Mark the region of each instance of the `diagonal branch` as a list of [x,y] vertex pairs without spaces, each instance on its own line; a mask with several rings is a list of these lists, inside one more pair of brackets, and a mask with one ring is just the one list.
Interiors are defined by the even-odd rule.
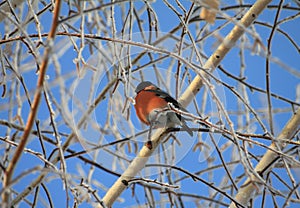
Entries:
[[[288,139],[288,140],[292,139],[299,130],[300,122],[300,107],[298,110],[288,122],[284,128],[277,138],[276,142],[273,142],[270,146],[270,148],[275,149],[282,148],[286,145],[285,141],[284,143],[278,143],[283,139]],[[241,187],[237,194],[235,198],[236,200],[237,201],[245,205],[247,204],[254,192],[257,188],[257,186],[254,180],[255,180],[255,176],[251,175],[248,178]],[[279,155],[275,152],[269,149],[265,154],[257,165],[255,169],[256,173],[264,173],[264,176],[265,175],[271,171],[272,167],[274,167],[276,163],[274,163],[274,162],[278,156]],[[233,203],[229,206],[232,208],[236,207],[234,203]]]
[[[61,4],[60,0],[55,1],[55,6],[52,26],[48,36],[47,42],[48,44],[45,50],[43,61],[40,67],[39,71],[39,75],[37,83],[37,86],[29,115],[27,119],[26,125],[20,142],[5,172],[3,184],[4,189],[8,189],[9,186],[16,166],[22,154],[28,140],[32,127],[33,126],[38,109],[41,97],[41,93],[47,68],[51,51],[53,44],[53,40],[56,34],[58,23],[59,13]],[[2,193],[3,204],[9,204],[9,195],[10,195],[8,190],[7,190]]]
[[[221,61],[234,45],[244,32],[247,27],[251,25],[256,18],[264,9],[271,0],[258,0],[249,10],[245,15],[226,37],[221,45],[217,49],[210,57],[205,64],[203,68],[213,71],[217,67]],[[112,186],[108,191],[104,197],[103,201],[106,206],[111,207],[114,202],[117,198],[124,191],[127,186],[128,182],[127,181],[133,178],[139,171],[143,169],[148,159],[154,151],[159,144],[161,139],[164,135],[165,129],[158,129],[152,137],[152,150],[145,146],[141,149],[137,157],[135,158],[122,175]],[[187,89],[179,99],[180,103],[184,106],[187,106],[192,100],[195,94],[197,94],[203,85],[205,81],[201,77],[206,77],[205,72],[200,72],[200,74],[196,76]]]

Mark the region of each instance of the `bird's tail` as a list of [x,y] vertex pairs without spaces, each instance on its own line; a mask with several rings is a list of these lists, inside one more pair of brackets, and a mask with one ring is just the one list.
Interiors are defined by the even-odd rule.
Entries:
[[182,129],[188,133],[192,138],[193,135],[193,131],[188,127],[184,121],[181,122]]

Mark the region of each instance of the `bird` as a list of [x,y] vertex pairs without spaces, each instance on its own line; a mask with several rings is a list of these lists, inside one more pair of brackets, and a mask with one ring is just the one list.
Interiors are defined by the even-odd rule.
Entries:
[[172,127],[175,125],[180,125],[184,131],[186,131],[192,138],[193,132],[187,125],[184,118],[180,113],[174,111],[176,110],[169,108],[172,106],[179,110],[184,112],[188,112],[179,102],[166,92],[162,90],[151,82],[149,81],[144,81],[137,85],[135,90],[136,94],[134,107],[136,111],[137,116],[141,122],[147,125],[150,125],[150,132],[151,128],[166,127]]

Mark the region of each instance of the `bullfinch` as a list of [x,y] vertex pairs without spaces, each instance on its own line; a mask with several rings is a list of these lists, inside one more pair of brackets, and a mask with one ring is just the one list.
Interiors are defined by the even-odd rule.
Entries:
[[135,90],[136,94],[135,101],[135,105],[134,105],[136,112],[137,116],[141,122],[147,125],[150,125],[150,129],[154,127],[171,127],[175,125],[180,125],[184,131],[185,131],[191,136],[193,136],[193,132],[186,124],[185,120],[180,113],[175,110],[170,108],[171,105],[174,108],[184,112],[188,112],[177,100],[172,97],[166,92],[162,90],[152,83],[148,81],[144,81],[137,86]]

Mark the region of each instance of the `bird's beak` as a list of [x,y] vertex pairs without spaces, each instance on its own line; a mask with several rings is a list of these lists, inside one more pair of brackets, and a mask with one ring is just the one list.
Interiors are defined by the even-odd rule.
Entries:
[[136,104],[135,101],[135,96],[134,98],[130,97],[129,98],[130,102],[134,105]]

